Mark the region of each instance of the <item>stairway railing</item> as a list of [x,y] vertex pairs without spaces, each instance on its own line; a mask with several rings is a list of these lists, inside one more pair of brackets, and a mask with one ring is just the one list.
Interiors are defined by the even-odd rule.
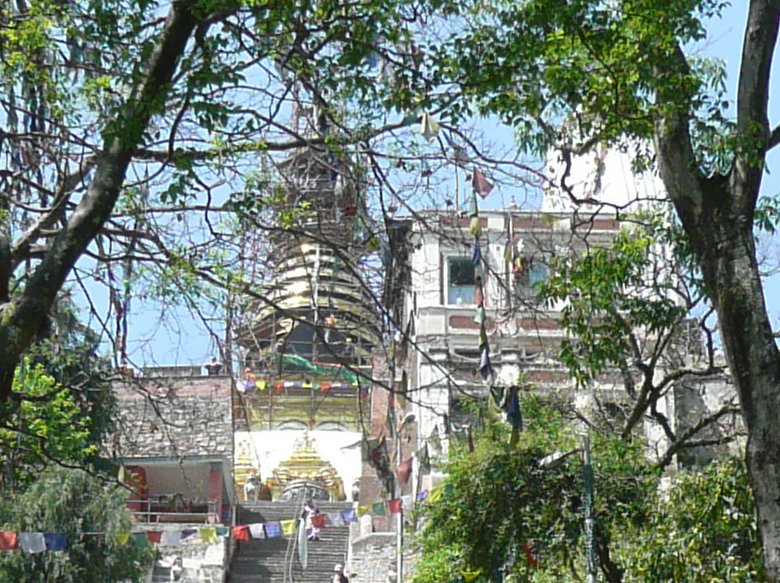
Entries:
[[[298,538],[297,528],[296,529],[296,534],[288,540],[284,564],[284,579],[285,583],[295,583],[293,571],[294,571],[295,553],[297,548]],[[302,514],[306,501],[305,495],[306,491],[305,489],[298,493],[298,505],[296,505],[296,514],[295,518],[297,527],[300,528],[300,526],[298,519]]]

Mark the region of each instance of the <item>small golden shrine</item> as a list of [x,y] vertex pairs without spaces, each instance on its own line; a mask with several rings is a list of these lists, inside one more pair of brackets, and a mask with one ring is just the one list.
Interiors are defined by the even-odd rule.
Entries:
[[266,482],[267,486],[271,489],[274,499],[279,499],[281,493],[290,482],[302,480],[316,484],[327,490],[332,501],[344,501],[346,498],[342,481],[335,469],[330,463],[320,457],[313,439],[306,431],[303,436],[295,443],[294,450],[289,459],[281,462]]

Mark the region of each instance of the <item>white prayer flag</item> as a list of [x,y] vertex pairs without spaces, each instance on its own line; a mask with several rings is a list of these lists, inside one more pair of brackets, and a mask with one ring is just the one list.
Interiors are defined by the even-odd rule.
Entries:
[[30,554],[43,552],[46,550],[46,546],[44,536],[42,532],[22,532],[19,537],[22,550]]
[[254,523],[248,525],[252,538],[259,539],[265,539],[266,537],[265,531],[262,523]]

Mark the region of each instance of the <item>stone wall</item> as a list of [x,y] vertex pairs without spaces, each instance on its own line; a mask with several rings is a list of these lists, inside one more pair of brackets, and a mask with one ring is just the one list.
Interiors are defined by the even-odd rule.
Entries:
[[348,566],[348,571],[351,583],[389,583],[388,575],[395,572],[396,550],[396,538],[395,533],[373,533],[358,538],[353,541]]
[[130,383],[117,384],[114,388],[119,403],[119,420],[117,430],[111,442],[107,444],[111,454],[117,457],[175,457],[200,455],[233,457],[233,430],[231,400],[231,385],[229,377],[203,377],[199,378],[171,379],[160,378],[148,379],[135,379]]
[[696,441],[707,441],[710,445],[682,450],[678,456],[680,464],[684,467],[699,465],[703,466],[724,455],[742,455],[745,445],[745,430],[738,406],[736,392],[730,377],[726,374],[703,378],[687,378],[675,386],[673,395],[675,412],[676,430],[680,433],[698,425],[703,419],[714,418],[715,420],[697,434]]

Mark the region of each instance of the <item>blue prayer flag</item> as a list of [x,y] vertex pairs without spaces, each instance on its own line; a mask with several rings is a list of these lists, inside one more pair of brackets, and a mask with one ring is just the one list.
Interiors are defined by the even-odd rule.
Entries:
[[45,533],[43,534],[47,550],[52,551],[65,551],[67,548],[67,541],[64,533]]

